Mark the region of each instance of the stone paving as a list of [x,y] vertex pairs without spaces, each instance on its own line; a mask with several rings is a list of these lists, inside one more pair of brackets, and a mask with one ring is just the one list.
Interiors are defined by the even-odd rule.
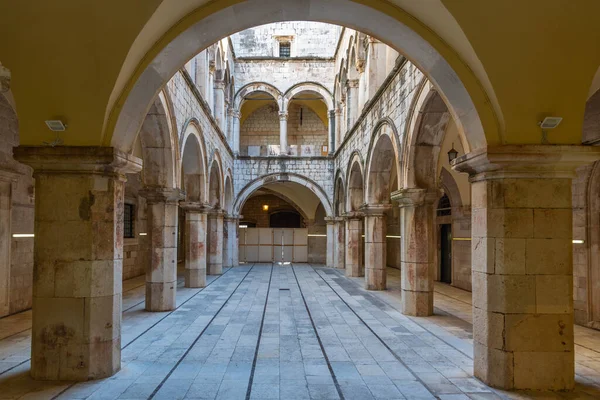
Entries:
[[399,293],[395,289],[394,271],[390,273],[391,290],[384,292],[366,292],[361,278],[347,279],[340,271],[306,264],[287,266],[256,264],[232,268],[220,276],[210,276],[205,289],[188,289],[178,286],[178,309],[169,313],[151,313],[143,311],[143,277],[125,282],[123,300],[122,369],[111,378],[81,383],[33,381],[29,376],[30,312],[0,320],[0,394],[0,399],[237,399],[447,399],[561,398],[576,399],[600,399],[600,353],[596,350],[600,340],[600,331],[578,330],[577,351],[577,390],[570,393],[508,393],[491,389],[472,377],[472,354],[469,293],[447,286],[436,287],[436,316],[427,318],[409,318],[400,313]]

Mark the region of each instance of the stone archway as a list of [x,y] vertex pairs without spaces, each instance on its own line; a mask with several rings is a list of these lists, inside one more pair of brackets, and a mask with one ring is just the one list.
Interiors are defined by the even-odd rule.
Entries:
[[[346,0],[332,0],[324,3],[317,0],[306,0],[300,8],[295,0],[284,0],[275,2],[261,3],[261,13],[254,12],[257,3],[249,1],[218,9],[207,10],[203,7],[196,10],[155,44],[149,54],[155,54],[154,58],[146,58],[136,69],[137,73],[123,79],[129,81],[128,85],[114,89],[122,93],[115,105],[107,123],[107,144],[126,150],[131,149],[137,126],[139,127],[149,102],[148,93],[156,93],[184,62],[219,39],[232,33],[252,26],[295,19],[311,21],[323,21],[352,27],[360,31],[367,32],[408,57],[439,89],[457,123],[459,130],[464,133],[473,149],[485,147],[488,141],[499,142],[499,112],[494,109],[480,85],[473,85],[471,81],[479,81],[473,75],[473,71],[455,63],[451,66],[438,51],[438,47],[451,52],[446,44],[437,41],[429,42],[417,34],[414,29],[425,35],[427,31],[414,20],[406,20],[395,10],[380,11],[372,7]],[[469,89],[478,101],[477,105],[473,102]],[[468,90],[460,77],[465,78],[469,85]],[[245,16],[231,19],[232,15]],[[453,67],[459,67],[459,75]],[[407,26],[401,20],[411,25]]]

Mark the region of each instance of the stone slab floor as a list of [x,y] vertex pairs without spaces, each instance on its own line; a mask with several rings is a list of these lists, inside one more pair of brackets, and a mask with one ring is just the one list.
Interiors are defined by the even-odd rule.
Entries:
[[444,285],[437,285],[435,299],[436,315],[428,318],[409,318],[400,313],[399,275],[396,270],[389,270],[388,292],[368,292],[362,289],[362,278],[346,279],[341,271],[304,264],[289,266],[254,264],[229,269],[220,276],[210,276],[205,289],[187,289],[179,282],[177,310],[167,313],[149,313],[144,311],[144,277],[124,282],[122,338],[122,370],[111,378],[83,383],[34,381],[28,376],[29,365],[31,312],[27,312],[0,319],[0,399],[344,399],[522,399],[527,398],[560,399],[600,399],[600,332],[576,327],[577,389],[570,393],[510,393],[493,390],[472,377],[472,335],[470,293]]

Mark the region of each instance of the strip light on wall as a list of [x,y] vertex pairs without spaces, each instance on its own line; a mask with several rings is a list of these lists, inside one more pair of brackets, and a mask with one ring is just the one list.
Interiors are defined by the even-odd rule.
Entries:
[[30,234],[13,234],[12,237],[15,238],[33,238],[34,236],[34,234],[32,233]]
[[572,243],[575,244],[583,244],[586,242],[583,240],[572,240]]
[[245,229],[248,228],[248,225],[239,225],[240,230],[241,229]]
[[471,241],[471,238],[463,237],[457,237],[452,239],[454,241]]
[[311,237],[325,237],[328,235],[324,234],[309,234],[306,236]]
[[401,237],[402,236],[396,235],[387,235],[386,238],[400,239]]
[[139,233],[139,236],[147,236],[147,233]]

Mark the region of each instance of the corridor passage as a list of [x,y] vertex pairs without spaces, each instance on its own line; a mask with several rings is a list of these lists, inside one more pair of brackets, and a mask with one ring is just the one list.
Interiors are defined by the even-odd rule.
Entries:
[[[1,320],[0,363],[0,398],[50,399],[286,399],[489,399],[537,397],[535,393],[499,392],[487,387],[471,376],[473,367],[469,323],[436,308],[436,316],[428,319],[403,316],[393,290],[376,294],[363,289],[358,279],[346,279],[339,271],[305,264],[287,265],[251,264],[226,270],[222,276],[210,276],[206,289],[194,289],[178,288],[178,309],[167,313],[150,313],[143,310],[143,281],[138,278],[124,282],[122,370],[111,378],[83,383],[39,382],[28,377],[29,370],[30,316],[26,313]],[[579,384],[575,392],[566,394],[556,393],[544,398],[594,399],[600,394],[592,387],[600,382],[597,372],[585,379],[586,386]],[[455,303],[458,314],[468,315],[468,300],[457,297],[455,288],[440,287],[436,294],[445,308]],[[586,359],[592,365],[600,363],[600,354],[588,347]],[[600,335],[585,338],[590,346],[597,344]],[[578,360],[583,347],[577,346]]]

